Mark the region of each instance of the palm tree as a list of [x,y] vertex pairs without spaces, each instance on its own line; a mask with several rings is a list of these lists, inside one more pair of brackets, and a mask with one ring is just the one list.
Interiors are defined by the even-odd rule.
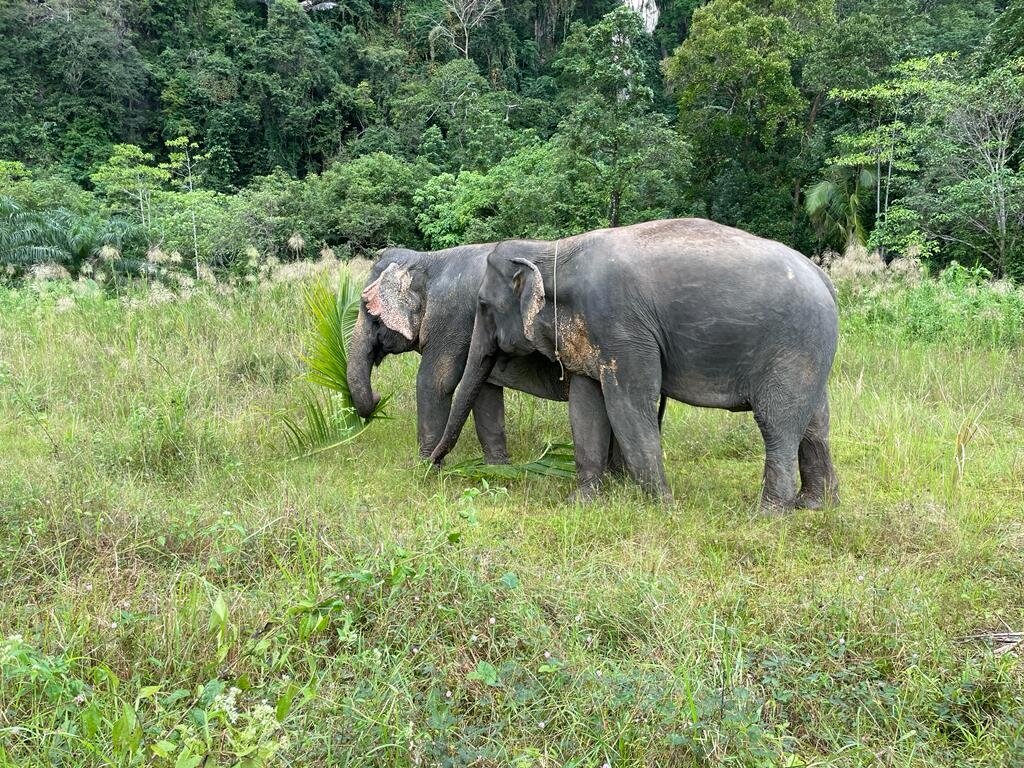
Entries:
[[51,242],[51,233],[46,221],[35,212],[25,211],[14,199],[7,196],[0,196],[0,267],[12,267],[20,271],[39,263],[60,261],[61,250]]
[[818,230],[819,236],[824,243],[844,249],[852,245],[865,245],[868,233],[865,219],[869,206],[869,191],[874,188],[875,175],[867,168],[836,168],[831,178],[824,179],[811,186],[805,193],[805,209]]
[[26,211],[12,198],[0,195],[0,267],[12,267],[20,272],[39,264],[54,263],[63,266],[75,277],[80,273],[84,265],[98,259],[106,246],[119,250],[131,233],[131,225],[121,219],[106,219],[95,213],[80,215],[65,209],[55,209],[39,211]]

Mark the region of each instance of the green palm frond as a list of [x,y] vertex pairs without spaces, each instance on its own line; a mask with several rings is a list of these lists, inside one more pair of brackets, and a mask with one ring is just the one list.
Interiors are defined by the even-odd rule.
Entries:
[[305,291],[305,305],[314,325],[310,353],[303,359],[309,367],[306,380],[340,393],[350,402],[350,397],[347,380],[347,349],[359,313],[360,295],[358,287],[347,272],[342,272],[336,291],[332,291],[324,279],[319,280]]
[[358,316],[360,304],[360,290],[348,272],[342,270],[336,290],[332,290],[325,279],[320,279],[305,291],[304,298],[305,305],[313,324],[308,355],[303,358],[308,367],[305,380],[326,390],[322,394],[308,387],[300,396],[303,418],[301,422],[286,416],[283,420],[289,445],[296,458],[308,457],[347,443],[362,434],[373,419],[386,418],[384,410],[391,396],[384,396],[372,415],[366,421],[359,417],[353,405],[347,381],[347,350]]
[[286,438],[292,451],[300,458],[314,455],[344,444],[356,438],[367,428],[369,421],[363,422],[352,407],[346,407],[337,393],[327,392],[322,393],[307,387],[300,395],[301,403],[300,407],[304,417],[301,422],[284,415],[283,420],[286,430]]
[[538,458],[523,464],[487,465],[483,457],[472,459],[446,468],[444,473],[477,480],[488,479],[514,480],[529,476],[570,479],[575,477],[574,449],[572,443],[548,443]]

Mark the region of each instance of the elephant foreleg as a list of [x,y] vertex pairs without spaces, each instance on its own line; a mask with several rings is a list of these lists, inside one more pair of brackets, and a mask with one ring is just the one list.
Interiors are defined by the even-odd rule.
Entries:
[[602,477],[607,467],[611,430],[600,385],[597,381],[585,376],[577,375],[572,377],[569,390],[569,409],[580,498],[587,500],[599,493]]
[[442,436],[448,419],[454,387],[449,388],[438,380],[437,371],[439,367],[436,361],[424,359],[421,363],[417,376],[416,392],[417,412],[417,434],[420,457],[428,458]]
[[666,500],[671,500],[671,493],[665,475],[659,429],[659,403],[661,396],[661,370],[657,350],[645,355],[643,350],[637,350],[630,354],[623,354],[616,360],[601,366],[601,387],[611,428],[620,447],[628,473],[647,492]]
[[488,464],[509,464],[505,427],[505,416],[503,394],[503,388],[486,382],[482,387],[472,407],[475,427],[478,438],[484,452],[485,459]]

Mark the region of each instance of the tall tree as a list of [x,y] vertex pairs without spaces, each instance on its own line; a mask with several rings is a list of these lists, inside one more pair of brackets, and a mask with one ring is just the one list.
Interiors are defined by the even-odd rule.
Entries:
[[556,64],[565,92],[571,95],[569,113],[558,126],[556,137],[576,162],[578,175],[590,175],[607,200],[607,224],[614,227],[623,222],[623,199],[627,191],[638,187],[638,176],[660,172],[681,175],[688,162],[688,147],[670,127],[667,118],[655,110],[650,67],[646,50],[650,44],[639,15],[626,7],[619,7],[606,15],[593,27],[575,24]]

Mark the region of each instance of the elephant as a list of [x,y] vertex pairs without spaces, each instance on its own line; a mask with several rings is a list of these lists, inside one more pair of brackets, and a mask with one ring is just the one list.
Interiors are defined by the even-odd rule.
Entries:
[[[386,356],[416,350],[422,357],[416,379],[417,429],[420,456],[426,458],[437,443],[448,420],[452,396],[463,373],[472,335],[477,291],[486,269],[486,257],[496,246],[495,242],[426,252],[400,248],[384,248],[372,268],[362,292],[359,313],[349,345],[347,380],[355,409],[364,419],[374,411],[381,397],[372,389],[371,372]],[[505,429],[503,388],[508,387],[550,400],[565,401],[569,396],[569,381],[558,364],[539,353],[519,356],[498,355],[491,370],[476,390],[471,404],[477,434],[488,464],[508,463]],[[622,464],[612,438],[603,447],[613,468]]]
[[659,396],[696,406],[752,412],[766,445],[760,509],[767,514],[838,503],[838,481],[830,451],[827,383],[838,342],[838,309],[835,289],[824,272],[803,255],[777,242],[701,218],[655,221],[589,232],[556,241],[510,240],[496,244],[487,257],[487,268],[480,287],[468,359],[443,436],[430,457],[436,462],[444,458],[464,426],[469,405],[500,355],[531,356],[540,353],[570,370],[570,410],[581,493],[592,495],[606,466],[601,444],[611,429],[619,443],[628,473],[645,491],[670,501],[657,420]]
[[[386,356],[416,350],[422,357],[416,379],[417,429],[420,455],[426,458],[439,439],[449,416],[450,401],[464,369],[472,331],[476,293],[486,266],[486,257],[496,244],[492,243],[425,252],[401,248],[385,248],[372,268],[361,297],[360,310],[349,345],[347,378],[354,408],[365,419],[374,411],[381,397],[372,389],[371,372]],[[488,464],[508,463],[505,430],[503,386],[511,387],[549,400],[568,400],[568,380],[560,381],[560,368],[540,354],[521,357],[506,357],[489,372],[490,381],[482,382],[471,404],[477,435]]]

